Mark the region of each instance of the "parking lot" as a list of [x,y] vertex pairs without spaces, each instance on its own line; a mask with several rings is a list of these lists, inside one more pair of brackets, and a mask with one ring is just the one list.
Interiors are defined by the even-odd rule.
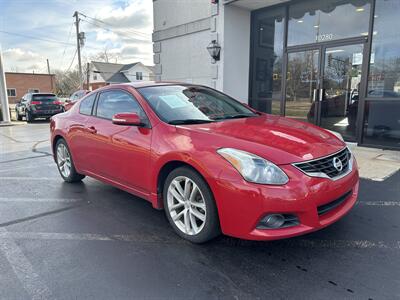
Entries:
[[154,210],[148,202],[93,179],[87,178],[80,184],[63,183],[50,153],[49,125],[46,121],[0,128],[0,299],[9,299],[194,299],[400,299],[400,172],[381,182],[361,179],[359,201],[351,212],[337,223],[319,232],[288,240],[269,242],[253,242],[221,237],[207,244],[195,245],[182,240],[174,233],[162,211]]

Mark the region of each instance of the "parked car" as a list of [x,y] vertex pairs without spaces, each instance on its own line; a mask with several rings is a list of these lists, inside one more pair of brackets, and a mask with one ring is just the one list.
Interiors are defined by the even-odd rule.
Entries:
[[22,120],[23,117],[25,117],[28,123],[32,121],[37,118],[47,118],[47,119],[56,114],[64,111],[62,103],[58,100],[56,95],[51,93],[26,93],[22,98],[16,105],[15,109],[16,115],[17,120]]
[[75,92],[74,92],[66,102],[64,105],[65,110],[67,111],[80,99],[89,93],[91,92],[88,90],[79,90]]
[[344,216],[355,204],[358,192],[359,180],[356,161],[344,142],[332,133],[313,125],[282,117],[265,114],[254,110],[222,93],[204,86],[172,83],[131,83],[104,87],[88,94],[68,111],[52,117],[50,125],[53,154],[61,177],[67,182],[78,182],[88,175],[150,201],[155,208],[164,209],[170,224],[181,237],[196,243],[205,242],[222,233],[227,235],[250,240],[270,240],[293,237],[326,227]]

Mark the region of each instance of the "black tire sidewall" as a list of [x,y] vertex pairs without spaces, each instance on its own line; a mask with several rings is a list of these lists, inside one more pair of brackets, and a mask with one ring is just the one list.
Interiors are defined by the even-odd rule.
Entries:
[[[208,241],[219,235],[220,233],[219,219],[217,209],[212,191],[203,177],[194,170],[188,167],[180,167],[175,169],[168,175],[163,188],[163,200],[165,213],[169,222],[177,234],[183,238],[190,241],[194,243],[203,243]],[[196,183],[202,194],[206,205],[206,222],[201,232],[195,235],[188,235],[183,232],[176,226],[169,213],[167,200],[168,188],[173,179],[179,176],[184,176],[189,178]]]
[[26,117],[26,121],[29,123],[33,121],[32,118],[32,117],[29,111],[27,110],[25,115]]

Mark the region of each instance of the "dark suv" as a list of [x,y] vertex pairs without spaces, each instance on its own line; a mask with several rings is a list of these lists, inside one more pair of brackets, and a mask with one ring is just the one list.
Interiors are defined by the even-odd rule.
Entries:
[[64,111],[63,105],[58,99],[56,95],[51,93],[29,93],[24,95],[20,102],[15,106],[17,120],[22,120],[23,117],[25,117],[27,122],[32,122],[36,118],[45,118],[47,119],[56,114]]

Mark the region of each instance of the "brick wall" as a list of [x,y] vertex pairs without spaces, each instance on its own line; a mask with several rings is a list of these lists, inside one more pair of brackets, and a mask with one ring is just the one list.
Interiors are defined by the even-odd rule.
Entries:
[[16,89],[16,97],[8,97],[10,104],[16,103],[27,93],[29,89],[37,89],[41,92],[52,92],[55,85],[55,75],[42,74],[22,73],[15,73],[7,72],[5,73],[7,89]]

